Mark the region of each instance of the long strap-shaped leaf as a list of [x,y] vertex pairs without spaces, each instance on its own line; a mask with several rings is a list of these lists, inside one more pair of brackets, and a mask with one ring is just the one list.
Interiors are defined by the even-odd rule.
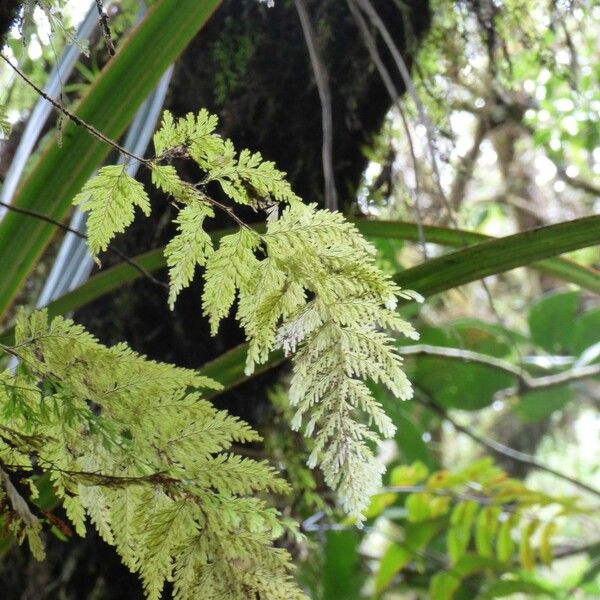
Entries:
[[[600,216],[594,216],[537,229],[498,239],[492,239],[476,234],[429,226],[424,229],[429,242],[455,246],[484,239],[484,241],[406,270],[396,276],[397,282],[407,288],[416,289],[426,296],[490,275],[533,263],[537,268],[548,271],[596,291],[600,291],[600,277],[596,271],[566,260],[547,257],[600,243]],[[51,303],[47,307],[51,316],[68,313],[140,277],[140,273],[128,264],[121,264],[100,273],[78,288]],[[241,345],[209,363],[203,368],[203,373],[216,379],[227,389],[244,381],[245,345]],[[367,237],[385,237],[397,239],[418,239],[417,226],[411,223],[370,221],[358,221],[357,226]],[[148,271],[154,271],[166,267],[162,248],[137,256],[136,261]],[[256,373],[264,372],[284,359],[280,353],[275,353]],[[219,239],[229,231],[219,231],[212,235]],[[12,334],[8,330],[2,337],[8,337]]]
[[[75,110],[77,115],[110,138],[118,138],[130,122],[140,104],[156,84],[166,69],[182,51],[219,5],[222,0],[158,0],[90,87]],[[13,204],[18,207],[36,210],[56,219],[63,219],[69,210],[72,199],[95,169],[110,151],[109,147],[70,121],[62,134],[62,146],[55,140],[39,159],[30,176],[19,189]],[[5,313],[52,236],[55,227],[39,220],[29,219],[15,213],[8,213],[0,226],[0,271],[2,278],[0,289],[0,316]]]
[[[478,245],[471,250],[478,256],[482,242],[494,243],[488,268],[493,273],[528,264],[535,268],[600,294],[600,273],[594,269],[588,268],[566,259],[552,258],[536,262],[536,258],[554,255],[552,243],[542,241],[544,253],[537,241],[531,248],[527,257],[516,256],[512,265],[499,270],[497,265],[505,255],[511,256],[510,250],[515,237],[526,236],[525,246],[529,247],[529,232],[507,238],[495,239],[477,233],[430,226],[424,226],[424,232],[429,242],[447,246],[459,247],[466,243]],[[47,305],[51,317],[72,312],[128,283],[141,278],[142,274],[129,264],[121,263],[96,275],[84,284]],[[419,237],[417,225],[411,223],[388,221],[363,221],[356,221],[357,228],[368,237],[418,241]],[[582,243],[582,247],[598,243],[596,231],[600,230],[600,217],[592,217],[590,223],[575,221],[566,224],[566,232],[561,228],[557,233],[552,227],[542,230],[542,238],[567,235],[571,229],[588,231],[578,243]],[[150,273],[166,267],[162,247],[135,257],[136,262]],[[456,252],[435,260],[442,261],[463,261],[461,254]],[[232,231],[224,230],[212,233],[213,241]],[[423,265],[404,272],[400,277],[405,277],[422,269]],[[555,243],[563,248],[563,242],[559,240]],[[420,289],[424,294],[435,293]],[[404,283],[404,287],[411,287],[410,283]],[[449,280],[448,287],[453,287],[453,283]],[[557,247],[558,253],[566,251]],[[594,241],[588,243],[590,236]]]
[[[491,239],[426,262],[397,274],[394,278],[401,287],[416,290],[426,297],[493,274],[500,273],[544,259],[581,248],[600,244],[600,216],[593,216],[532,230],[498,239]],[[212,377],[223,385],[223,391],[231,389],[249,378],[244,373],[246,345],[242,344],[205,365],[201,371],[205,375]],[[387,223],[379,230],[374,221],[358,225],[366,236],[387,231],[386,237],[409,237],[413,240],[416,227],[403,223]],[[439,228],[426,228],[427,239],[433,242],[446,243],[451,239],[450,231]],[[284,359],[283,352],[274,352],[253,376],[257,375],[280,364]],[[558,263],[558,270],[572,266],[556,259],[537,263],[538,268],[551,262],[551,267]],[[460,235],[461,244],[469,241],[469,234]],[[215,396],[223,392],[219,390],[210,395]]]
[[[550,258],[544,260],[533,262],[527,266],[562,280],[574,283],[587,290],[600,294],[600,272],[596,269],[585,266],[565,258]],[[420,241],[418,227],[413,223],[397,221],[374,221],[364,220],[357,223],[358,228],[366,237]],[[494,238],[475,232],[432,226],[423,226],[423,231],[426,241],[444,246],[459,248],[469,245],[480,243]],[[596,228],[600,227],[597,223]]]
[[500,273],[544,259],[582,248],[600,244],[600,216],[596,215],[527,231],[498,239],[491,239],[423,263],[394,276],[395,281],[402,287],[413,289],[427,296],[495,274]]

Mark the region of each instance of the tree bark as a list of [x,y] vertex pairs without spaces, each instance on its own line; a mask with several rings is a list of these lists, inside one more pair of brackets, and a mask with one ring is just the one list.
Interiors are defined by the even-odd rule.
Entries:
[[6,41],[7,35],[18,16],[23,3],[22,1],[16,0],[0,0],[0,50],[4,47]]

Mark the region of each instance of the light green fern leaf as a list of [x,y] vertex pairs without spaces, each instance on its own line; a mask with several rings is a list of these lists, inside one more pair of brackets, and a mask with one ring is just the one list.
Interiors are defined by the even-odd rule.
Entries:
[[237,290],[247,287],[254,277],[258,262],[254,253],[261,241],[260,236],[251,230],[242,227],[237,233],[222,238],[219,248],[208,258],[205,275],[205,284],[202,301],[204,314],[209,317],[212,332],[216,333],[219,323],[228,313],[234,301]]
[[209,204],[193,198],[179,213],[175,221],[178,226],[178,233],[167,245],[164,252],[169,270],[170,286],[168,302],[172,310],[178,293],[190,284],[194,277],[196,267],[205,265],[208,258],[213,252],[212,240],[203,228],[204,219],[215,215]]
[[276,169],[274,163],[269,161],[263,161],[261,154],[243,150],[236,161],[235,150],[231,141],[226,139],[223,150],[223,157],[207,165],[209,180],[218,181],[226,194],[237,203],[258,206],[275,201],[295,201],[300,199],[292,191],[290,186],[285,177],[285,173]]
[[186,204],[199,199],[200,195],[197,189],[192,185],[180,179],[174,167],[170,165],[164,165],[152,164],[152,181],[155,186],[180,202]]
[[[219,387],[193,371],[147,360],[122,344],[107,349],[81,327],[62,317],[49,322],[45,310],[28,316],[21,312],[17,319],[15,346],[10,351],[20,357],[19,382],[26,385],[16,385],[16,374],[3,373],[0,391],[0,414],[4,415],[2,441],[28,459],[11,468],[32,470],[31,456],[35,456],[36,470],[48,471],[55,492],[79,535],[85,535],[86,518],[94,525],[106,542],[114,546],[127,567],[141,576],[148,599],[158,600],[166,581],[172,581],[178,598],[245,598],[259,594],[266,600],[285,600],[303,596],[289,579],[290,556],[272,544],[284,531],[278,514],[260,499],[260,495],[290,491],[270,465],[231,453],[232,444],[260,440],[258,434],[242,421],[217,409],[189,388]],[[38,556],[42,548],[40,536],[19,525],[14,532],[20,541],[28,536]],[[29,519],[26,500],[17,498],[21,513]],[[280,590],[264,587],[268,581],[282,581]],[[253,249],[256,240],[249,242],[243,233],[241,244]],[[264,579],[252,579],[256,572],[264,572]],[[0,446],[2,458],[8,450]],[[32,516],[30,526],[38,523]]]
[[184,118],[175,119],[169,111],[164,111],[161,127],[154,135],[154,144],[157,157],[168,158],[175,156],[192,156],[201,166],[205,166],[212,156],[220,154],[223,143],[220,137],[214,134],[218,121],[217,117],[203,109],[196,115],[190,113]]
[[96,256],[107,248],[109,243],[116,233],[122,232],[133,222],[135,206],[139,207],[147,217],[150,213],[150,201],[142,185],[126,173],[126,165],[110,165],[102,168],[95,177],[88,181],[82,190],[75,198],[73,203],[80,206],[83,211],[89,213],[87,221],[88,244],[92,255]]

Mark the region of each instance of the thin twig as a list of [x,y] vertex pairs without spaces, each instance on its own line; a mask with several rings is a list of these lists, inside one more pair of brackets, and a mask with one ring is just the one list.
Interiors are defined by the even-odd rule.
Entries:
[[380,56],[375,42],[360,12],[352,0],[347,0],[348,7],[359,29],[366,47],[375,65],[391,99],[398,109],[407,138],[412,161],[415,179],[414,200],[416,222],[421,246],[424,259],[428,259],[426,243],[423,226],[423,220],[420,203],[421,194],[420,185],[420,172],[412,135],[404,112],[400,104],[399,99],[400,95],[387,69]]
[[32,81],[14,64],[2,53],[0,57],[33,89],[43,98],[77,125],[85,129],[95,137],[113,148],[122,154],[149,168],[153,165],[151,160],[135,155],[88,123],[83,120],[47,94]]
[[358,4],[367,15],[382,37],[389,51],[392,56],[408,92],[416,106],[420,121],[425,129],[426,135],[426,143],[430,156],[431,165],[435,181],[451,222],[457,230],[458,227],[454,213],[443,190],[442,181],[437,160],[432,125],[427,115],[423,104],[418,95],[405,62],[390,33],[382,20],[370,1],[371,0],[349,0]]
[[322,142],[322,157],[325,186],[325,208],[334,211],[338,209],[338,200],[333,167],[333,128],[332,103],[328,72],[315,42],[315,35],[304,0],[295,0],[296,9],[298,13],[317,86],[321,104],[323,141]]
[[[418,95],[405,62],[386,26],[373,6],[370,0],[347,0],[358,4],[369,17],[383,39],[396,64],[408,92],[416,106],[420,121],[425,130],[426,145],[430,155],[430,160],[436,186],[440,197],[448,214],[449,221],[462,238],[463,246],[468,245],[464,236],[460,231],[453,208],[444,191],[436,155],[434,140],[434,135],[431,122],[427,116],[424,105]],[[493,297],[487,283],[482,278],[481,283],[492,311],[500,323],[504,323],[497,310]],[[518,348],[513,340],[513,345],[518,353]]]
[[398,353],[405,356],[413,355],[436,356],[464,362],[471,362],[484,365],[504,372],[517,378],[518,386],[501,390],[504,395],[513,395],[527,391],[547,389],[576,381],[593,377],[600,375],[600,363],[570,369],[559,373],[541,377],[533,377],[522,368],[507,361],[491,356],[467,350],[422,344],[407,346],[397,348]]
[[[85,240],[89,240],[87,235],[44,214],[36,211],[19,207],[0,201],[0,206],[19,214],[40,220],[60,228],[65,231]],[[116,248],[108,244],[107,251],[114,254],[120,258],[135,269],[142,275],[154,284],[164,288],[168,290],[168,285],[152,276],[150,272],[148,271],[138,263]]]
[[583,191],[597,197],[600,197],[600,186],[598,186],[593,183],[579,177],[568,175],[566,169],[560,165],[556,165],[558,177],[573,188]]
[[600,498],[600,490],[597,489],[562,472],[558,471],[539,462],[532,456],[513,449],[479,434],[470,428],[462,425],[452,418],[445,409],[430,399],[415,399],[420,403],[429,408],[446,420],[457,430],[471,438],[475,442],[487,448],[497,455],[504,456],[514,461],[527,465],[540,471],[546,472],[596,496]]
[[108,22],[108,18],[104,10],[102,0],[95,0],[99,17],[99,20],[101,27],[103,35],[108,51],[111,56],[114,56],[116,52],[112,38],[110,28]]

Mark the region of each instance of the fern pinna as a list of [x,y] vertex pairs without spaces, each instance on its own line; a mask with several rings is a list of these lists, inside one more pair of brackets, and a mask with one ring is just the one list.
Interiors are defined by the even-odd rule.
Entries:
[[[271,545],[281,532],[279,517],[257,494],[286,492],[287,486],[268,465],[228,453],[232,442],[256,441],[258,435],[245,424],[201,399],[199,388],[218,385],[187,370],[148,361],[124,346],[104,348],[80,327],[65,319],[48,320],[42,311],[28,317],[20,315],[15,347],[5,349],[20,358],[17,372],[3,374],[3,411],[7,419],[2,439],[2,463],[29,472],[46,471],[77,532],[83,534],[86,515],[107,542],[114,545],[128,568],[141,574],[149,598],[159,598],[164,582],[173,580],[176,598],[245,598],[257,593],[262,600],[303,597],[289,578],[288,553]],[[289,399],[295,411],[291,426],[315,438],[308,465],[319,466],[345,511],[360,523],[373,493],[380,487],[383,468],[376,455],[378,441],[391,437],[396,429],[368,388],[369,380],[384,384],[401,400],[413,394],[393,345],[393,334],[416,338],[415,330],[394,311],[399,297],[418,299],[415,294],[401,290],[375,265],[375,250],[342,215],[301,203],[275,165],[246,150],[237,154],[231,142],[216,135],[217,119],[205,111],[176,120],[168,111],[154,137],[156,157],[143,163],[152,170],[152,183],[178,207],[177,232],[165,249],[170,279],[169,305],[173,306],[179,292],[191,283],[198,266],[204,268],[203,311],[214,333],[237,299],[237,318],[249,342],[246,370],[249,374],[276,349],[283,349],[293,362]],[[89,249],[95,257],[133,221],[136,206],[147,215],[151,206],[143,186],[128,175],[124,166],[107,166],[85,185],[74,201],[88,214]],[[228,207],[205,193],[209,182],[217,182],[230,201],[264,211],[268,220],[264,234],[250,228]],[[31,516],[7,490],[15,534],[29,537],[33,549],[40,555],[40,518]],[[239,225],[236,232],[222,238],[216,249],[203,226],[219,210],[223,210]],[[175,157],[194,160],[205,175],[196,185],[181,179],[170,160]]]

